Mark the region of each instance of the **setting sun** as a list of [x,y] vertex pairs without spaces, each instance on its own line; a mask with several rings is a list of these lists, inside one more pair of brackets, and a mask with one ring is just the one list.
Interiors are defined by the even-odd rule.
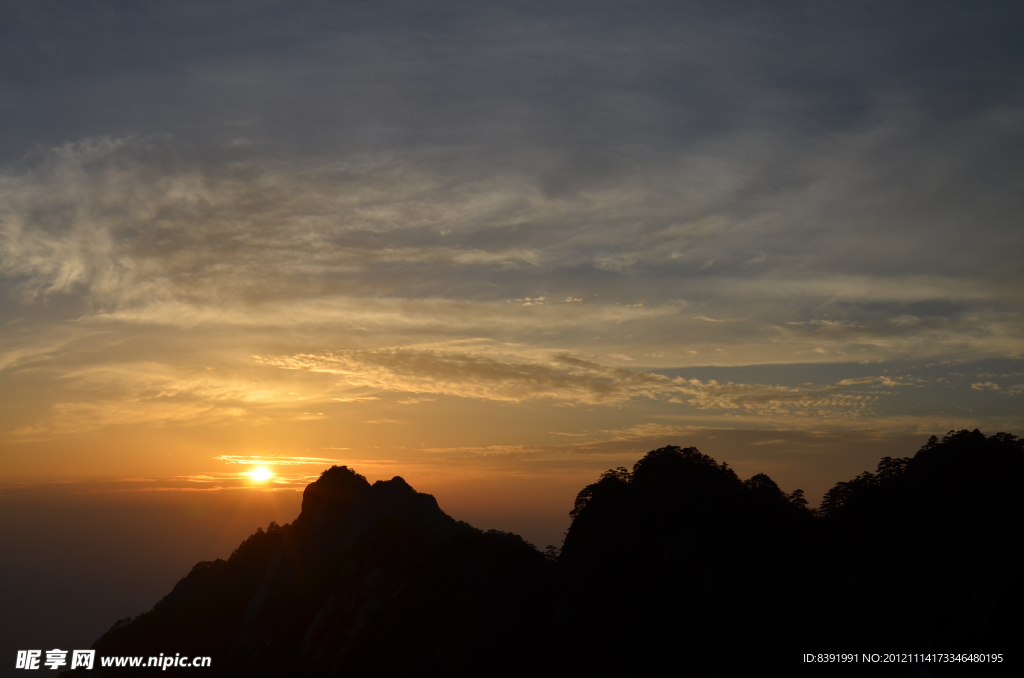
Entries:
[[262,466],[252,471],[247,474],[251,478],[256,481],[262,482],[268,480],[274,474]]

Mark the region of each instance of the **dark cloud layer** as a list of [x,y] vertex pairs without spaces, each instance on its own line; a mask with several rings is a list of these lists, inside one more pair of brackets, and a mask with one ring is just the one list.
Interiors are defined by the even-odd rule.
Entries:
[[45,144],[103,134],[170,132],[191,138],[251,136],[280,150],[403,149],[441,144],[486,144],[489,157],[555,151],[551,169],[583,181],[596,179],[637,158],[629,152],[657,152],[743,129],[769,130],[798,138],[870,125],[897,103],[930,121],[949,122],[984,116],[988,110],[1020,105],[1022,53],[1014,32],[1022,11],[1015,3],[911,2],[749,2],[721,4],[704,2],[434,2],[312,3],[270,2],[93,3],[72,5],[44,3],[6,3],[2,30],[5,119],[22,133],[5,136],[7,157],[24,152],[25,140]]

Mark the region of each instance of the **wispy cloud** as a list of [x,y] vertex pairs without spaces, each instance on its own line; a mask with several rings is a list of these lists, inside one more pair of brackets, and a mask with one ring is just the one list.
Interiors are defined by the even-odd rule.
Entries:
[[795,387],[737,383],[670,377],[650,371],[611,366],[558,351],[540,351],[479,341],[474,345],[391,348],[365,351],[345,351],[258,358],[257,363],[285,369],[334,375],[345,388],[363,388],[515,402],[533,399],[549,399],[569,404],[614,405],[631,400],[656,399],[708,409],[740,410],[761,413],[815,414],[839,410],[851,413],[868,410],[878,394],[845,391],[855,387],[873,385],[895,386],[901,383],[887,377],[870,377],[841,380],[838,384],[815,387]]
[[836,386],[854,386],[861,385],[878,384],[886,386],[896,386],[903,385],[906,383],[886,376],[871,376],[855,378],[845,379],[838,382]]
[[258,455],[218,455],[215,459],[229,464],[252,465],[269,465],[273,466],[284,465],[309,465],[322,466],[328,464],[347,463],[341,459],[320,457],[302,456]]

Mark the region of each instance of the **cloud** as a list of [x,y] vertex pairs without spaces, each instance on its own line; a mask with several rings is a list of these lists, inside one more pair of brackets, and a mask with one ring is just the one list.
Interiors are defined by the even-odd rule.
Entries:
[[652,438],[678,435],[686,428],[681,426],[669,425],[654,423],[644,423],[635,425],[627,428],[601,431],[611,440],[617,441],[630,440],[641,438]]
[[537,350],[488,342],[450,346],[416,346],[366,350],[354,350],[255,358],[257,364],[291,370],[332,375],[340,388],[371,388],[383,391],[431,394],[511,402],[544,399],[576,405],[616,405],[633,400],[657,400],[694,406],[702,410],[734,410],[762,414],[806,415],[840,411],[850,415],[869,410],[877,395],[837,392],[849,387],[875,383],[890,385],[898,383],[885,377],[844,380],[833,386],[810,388],[736,383],[671,377],[645,370],[611,366],[564,352]]
[[37,337],[32,346],[23,346],[6,351],[0,352],[0,371],[21,368],[35,364],[45,362],[71,345],[71,339],[65,339],[50,343],[43,342],[41,346]]
[[259,456],[247,455],[218,455],[215,459],[229,464],[252,465],[270,465],[274,466],[283,465],[311,465],[322,466],[328,464],[341,464],[348,463],[344,460],[332,458],[300,456],[263,455]]
[[516,402],[534,398],[549,398],[577,403],[611,403],[635,397],[654,395],[669,379],[652,374],[610,367],[564,354],[542,352],[529,358],[524,355],[531,352],[503,353],[500,347],[486,343],[475,347],[465,346],[460,350],[425,348],[397,348],[360,351],[356,350],[259,358],[256,363],[285,369],[334,374],[348,387],[366,387],[383,390],[456,396]]
[[[144,360],[131,360],[131,350],[121,350],[121,360],[81,366],[53,365],[35,374],[58,383],[64,396],[33,420],[8,429],[19,440],[80,433],[123,424],[158,426],[250,424],[318,419],[327,411],[323,405],[365,407],[366,423],[410,423],[386,414],[389,403],[405,405],[434,401],[441,396],[511,403],[547,401],[568,406],[621,406],[656,402],[683,412],[702,412],[751,417],[856,418],[871,414],[878,399],[892,393],[870,389],[874,386],[895,386],[910,382],[885,376],[844,379],[834,384],[781,385],[674,376],[646,368],[609,364],[571,351],[476,339],[399,346],[250,357],[248,366],[210,355],[211,365],[191,367]],[[613,354],[607,357],[619,362],[622,357]]]
[[27,440],[36,440],[55,435],[77,435],[111,426],[138,424],[150,426],[221,424],[225,422],[245,419],[249,414],[245,408],[200,402],[173,402],[106,400],[90,400],[75,402],[56,402],[43,417],[43,421],[11,430],[10,435]]
[[867,377],[844,379],[838,382],[836,386],[850,386],[876,384],[887,386],[895,386],[904,385],[904,382],[899,381],[886,376],[871,376]]
[[[283,172],[260,166],[237,166],[214,172],[188,161],[171,171],[154,165],[154,157],[174,153],[175,147],[160,139],[89,139],[55,148],[32,174],[6,174],[0,182],[0,263],[5,274],[15,279],[26,301],[56,294],[83,293],[102,308],[121,309],[146,304],[214,304],[266,298],[295,297],[298,285],[317,280],[320,294],[331,292],[327,274],[355,275],[373,266],[484,267],[536,266],[539,254],[527,248],[484,249],[463,243],[444,244],[436,240],[404,245],[386,234],[459,228],[459,220],[480,223],[502,218],[504,195],[499,187],[437,201],[437,182],[424,175],[414,177],[400,167],[339,170],[329,169]],[[424,193],[432,193],[432,202],[414,199]]]
[[[63,395],[69,399],[51,403],[48,412],[40,413],[40,421],[11,430],[12,435],[33,438],[43,435],[60,435],[79,434],[115,425],[140,424],[151,426],[182,425],[215,425],[239,421],[258,422],[268,411],[294,405],[298,396],[285,384],[249,379],[208,369],[190,369],[152,361],[136,362],[126,361],[67,368],[58,372]],[[52,376],[54,368],[39,374],[37,378]]]
[[[257,158],[233,161],[192,157],[181,143],[162,137],[83,140],[58,146],[29,165],[0,172],[0,269],[25,306],[44,309],[58,298],[78,299],[81,323],[113,322],[122,325],[277,327],[340,325],[379,336],[414,331],[449,339],[452,332],[529,342],[554,334],[550,343],[576,346],[584,337],[605,336],[623,322],[644,323],[645,352],[655,353],[685,330],[690,351],[724,353],[732,363],[794,361],[811,351],[821,360],[884,358],[902,354],[938,356],[956,350],[986,357],[1019,353],[1024,318],[1013,302],[1023,291],[1012,276],[992,280],[993,266],[923,270],[911,259],[899,270],[866,255],[853,267],[848,253],[834,260],[831,231],[814,236],[823,247],[812,254],[804,250],[811,217],[768,211],[757,219],[767,230],[751,229],[750,215],[733,214],[736,187],[723,179],[719,200],[697,211],[660,181],[648,182],[647,172],[676,172],[683,183],[708,178],[686,162],[666,168],[660,162],[584,194],[549,198],[527,175],[480,172],[473,166],[439,177],[421,155],[402,159],[365,156],[338,162],[274,163]],[[722,263],[764,249],[763,237],[771,237],[778,265],[759,262],[757,270]],[[628,245],[631,273],[599,263]],[[698,267],[712,249],[718,264],[713,272]],[[599,352],[632,355],[633,347],[608,347]],[[707,310],[707,314],[682,317],[686,308]],[[893,246],[878,239],[876,250],[888,252]],[[796,272],[786,261],[804,261]]]
[[711,318],[703,316],[696,316],[692,319],[708,322],[720,323],[731,322],[742,322],[747,320],[743,318],[735,319],[719,319]]
[[406,405],[410,405],[417,404],[423,402],[433,402],[437,399],[433,398],[411,397],[413,398],[406,398],[398,401],[399,404]]

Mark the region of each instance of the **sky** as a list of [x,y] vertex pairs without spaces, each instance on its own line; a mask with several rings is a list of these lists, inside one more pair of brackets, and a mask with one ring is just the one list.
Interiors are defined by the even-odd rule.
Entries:
[[[541,545],[559,540],[576,492],[608,467],[629,466],[649,449],[691,444],[746,476],[766,471],[788,492],[800,486],[814,502],[833,484],[874,467],[881,455],[910,456],[930,435],[963,428],[1024,434],[1024,277],[1024,47],[1018,38],[1024,7],[1011,2],[545,2],[0,2],[0,496],[20,507],[46,496],[88,512],[105,502],[186,507],[202,492],[224,510],[278,492],[276,520],[294,519],[300,489],[330,464],[348,464],[372,480],[401,475],[457,519],[520,533]],[[260,524],[255,514],[217,545],[221,552]],[[260,464],[276,474],[261,484],[243,475]]]

